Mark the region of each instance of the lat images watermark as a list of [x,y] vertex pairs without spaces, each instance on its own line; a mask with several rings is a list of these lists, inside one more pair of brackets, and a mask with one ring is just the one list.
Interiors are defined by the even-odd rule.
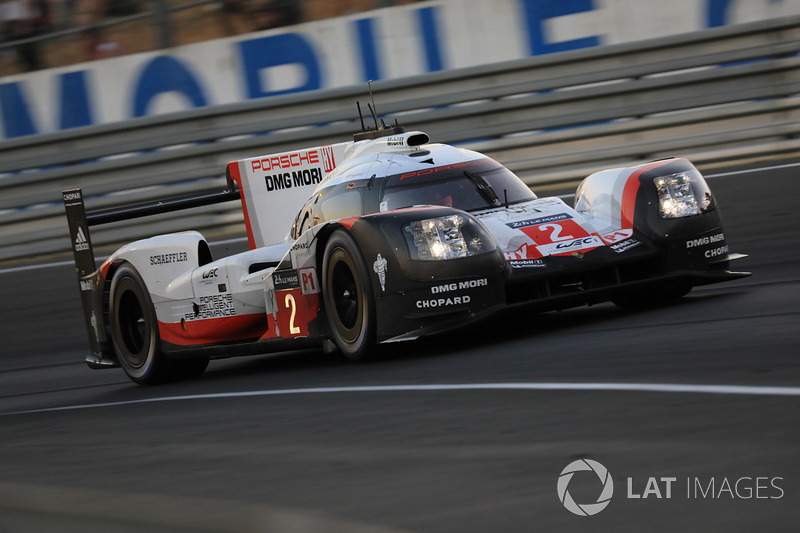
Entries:
[[[607,507],[610,502],[613,495],[614,487],[613,481],[609,472],[603,465],[596,461],[589,459],[580,459],[569,464],[560,474],[557,485],[557,490],[560,501],[568,511],[580,516],[591,516],[597,514]],[[602,484],[603,488],[596,502],[580,504],[575,502],[568,490],[568,486],[576,472],[589,471],[594,472]]]
[[[631,477],[626,478],[627,489],[625,497],[630,500],[655,500],[681,498],[689,500],[710,500],[733,499],[746,500],[754,499],[763,500],[780,500],[786,495],[782,485],[785,478],[778,476],[762,476],[718,477],[688,476],[684,478],[673,476],[650,477],[635,479]],[[614,484],[610,473],[606,467],[597,461],[589,459],[579,459],[566,466],[559,476],[557,484],[557,493],[560,501],[567,510],[579,516],[591,516],[599,513],[609,505],[614,493]],[[591,479],[596,485],[595,477],[601,482],[602,488],[596,500],[585,503],[577,503],[569,491],[569,486],[576,474],[585,473],[592,475],[581,474],[581,479]]]

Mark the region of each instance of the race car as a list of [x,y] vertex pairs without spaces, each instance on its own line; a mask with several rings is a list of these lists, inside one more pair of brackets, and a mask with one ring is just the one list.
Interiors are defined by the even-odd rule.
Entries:
[[[736,279],[750,274],[729,270],[730,261],[743,255],[730,253],[716,201],[701,174],[687,159],[671,158],[593,173],[581,182],[572,208],[559,198],[538,198],[524,182],[502,164],[473,150],[430,142],[426,133],[385,126],[355,134],[353,141],[231,161],[227,166],[227,190],[86,214],[80,188],[63,192],[92,352],[85,360],[92,369],[121,366],[134,383],[149,384],[200,375],[210,359],[310,347],[339,352],[356,361],[371,356],[381,343],[405,341],[450,330],[512,306],[524,306],[534,312],[562,309],[610,300],[627,307],[682,297],[694,286]],[[122,246],[96,269],[88,226],[232,199],[241,202],[249,246],[246,252],[215,259],[204,236],[195,231],[156,236]]]

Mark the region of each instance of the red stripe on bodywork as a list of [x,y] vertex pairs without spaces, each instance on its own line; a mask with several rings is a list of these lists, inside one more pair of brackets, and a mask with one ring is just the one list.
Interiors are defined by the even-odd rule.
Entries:
[[229,172],[232,180],[237,183],[240,193],[241,200],[248,239],[249,246],[251,250],[256,248],[254,237],[246,203],[244,190],[238,162],[229,162],[228,165]]
[[644,173],[659,167],[673,162],[674,160],[670,159],[646,164],[638,168],[628,179],[624,187],[621,205],[621,229],[633,229],[633,224],[636,198],[640,184],[640,176]]
[[350,230],[355,222],[360,218],[362,217],[358,216],[355,216],[353,217],[349,217],[338,220],[339,224],[344,227],[348,230]]
[[108,259],[100,266],[99,270],[104,280],[108,278],[107,274],[111,265],[110,259]]
[[250,314],[228,317],[212,318],[185,322],[185,331],[181,323],[169,323],[159,322],[159,332],[161,339],[174,345],[187,346],[260,338],[268,328],[268,320],[266,314]]

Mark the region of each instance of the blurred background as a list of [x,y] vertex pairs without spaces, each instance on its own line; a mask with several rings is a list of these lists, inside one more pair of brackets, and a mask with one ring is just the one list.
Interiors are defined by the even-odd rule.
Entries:
[[378,8],[412,3],[416,0],[153,0],[3,0],[0,4],[0,74],[6,75],[68,65],[81,62],[177,46],[356,13]]

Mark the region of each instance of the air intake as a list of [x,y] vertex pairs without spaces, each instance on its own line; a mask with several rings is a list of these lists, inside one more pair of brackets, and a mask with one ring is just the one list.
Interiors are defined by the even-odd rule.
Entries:
[[413,132],[409,134],[406,141],[408,146],[420,146],[426,144],[430,141],[429,137],[426,133],[420,132]]

